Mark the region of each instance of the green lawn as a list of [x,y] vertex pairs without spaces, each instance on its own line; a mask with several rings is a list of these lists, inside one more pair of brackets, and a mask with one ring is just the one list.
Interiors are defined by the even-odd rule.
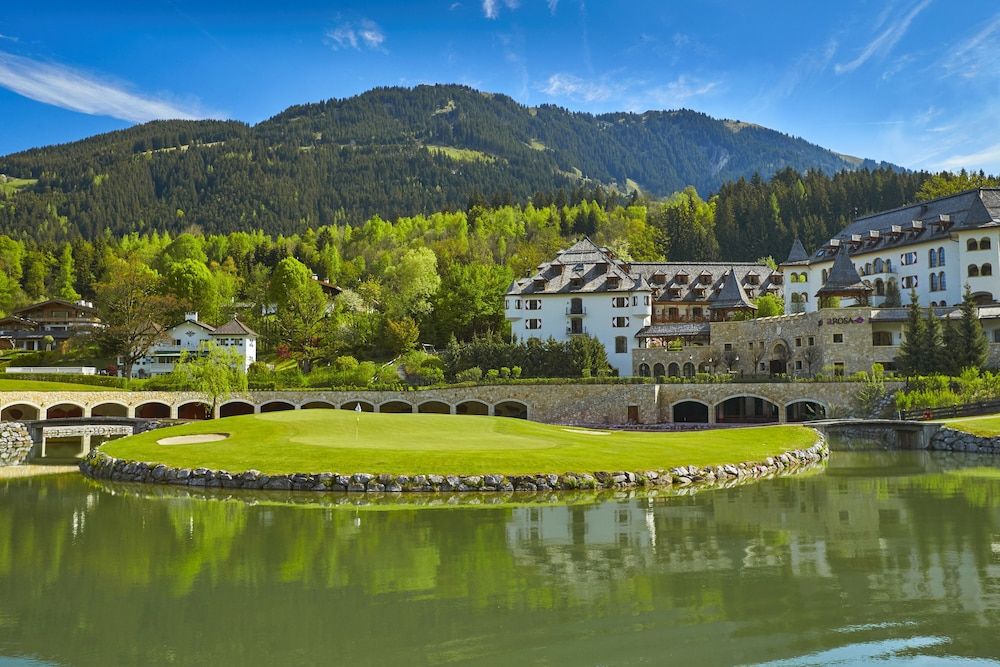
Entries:
[[30,179],[14,178],[8,177],[5,182],[0,183],[0,191],[6,195],[10,195],[25,187],[31,186],[37,183],[37,179]]
[[34,380],[6,379],[0,377],[0,392],[44,391],[48,392],[59,391],[117,391],[117,388],[68,382],[55,382]]
[[1000,436],[1000,415],[986,415],[988,416],[971,417],[943,420],[940,421],[948,427],[982,437],[987,437]]
[[[700,466],[756,460],[795,448],[806,448],[816,443],[816,432],[802,426],[781,426],[674,433],[639,433],[575,429],[507,418],[448,415],[357,413],[343,410],[303,410],[233,417],[212,421],[196,422],[109,442],[101,450],[111,456],[179,467],[223,469],[235,472],[254,469],[269,473],[362,472],[404,474],[520,474],[659,469],[691,464]],[[202,433],[228,433],[228,440],[200,444],[160,445],[156,441],[171,436]]]

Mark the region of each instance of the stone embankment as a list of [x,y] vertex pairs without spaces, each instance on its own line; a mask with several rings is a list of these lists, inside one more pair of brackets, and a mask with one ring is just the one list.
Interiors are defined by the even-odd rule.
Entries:
[[26,464],[32,449],[33,442],[25,425],[18,422],[1,422],[0,427],[0,466],[17,466]]
[[703,467],[690,466],[637,472],[622,471],[608,472],[520,475],[489,474],[481,475],[443,475],[429,474],[403,475],[360,473],[347,474],[329,473],[301,473],[270,475],[253,470],[238,473],[204,468],[175,468],[160,464],[121,460],[95,450],[80,463],[82,473],[95,479],[212,488],[291,491],[383,493],[388,492],[493,492],[614,489],[727,485],[731,482],[749,481],[787,472],[794,472],[826,459],[830,453],[825,440],[821,438],[809,449],[792,450],[761,461]]
[[981,437],[962,431],[946,427],[942,427],[932,435],[928,446],[929,450],[991,454],[1000,454],[1000,437]]

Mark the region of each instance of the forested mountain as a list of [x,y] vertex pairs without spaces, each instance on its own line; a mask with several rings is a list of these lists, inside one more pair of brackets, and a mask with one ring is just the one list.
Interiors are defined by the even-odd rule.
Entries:
[[355,97],[293,107],[255,126],[223,121],[158,121],[64,145],[29,150],[1,158],[0,234],[45,241],[95,237],[105,228],[113,233],[177,231],[196,225],[208,233],[253,229],[286,234],[329,224],[359,224],[375,214],[387,218],[444,210],[465,210],[472,204],[565,203],[591,198],[597,186],[611,197],[637,187],[645,194],[660,198],[692,185],[701,193],[715,193],[727,183],[758,174],[767,178],[785,168],[829,174],[846,169],[878,167],[875,163],[848,158],[796,138],[750,124],[719,120],[688,110],[590,115],[547,105],[528,109],[505,96],[483,93],[460,85],[376,89]]

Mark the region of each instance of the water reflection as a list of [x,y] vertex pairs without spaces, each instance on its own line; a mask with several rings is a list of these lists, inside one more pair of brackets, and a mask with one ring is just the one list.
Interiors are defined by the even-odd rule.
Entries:
[[287,494],[229,498],[123,485],[98,486],[75,476],[0,481],[0,656],[73,664],[327,662],[446,664],[462,663],[631,664],[686,660],[700,664],[820,664],[883,661],[991,659],[1000,654],[1000,641],[993,630],[1000,615],[1000,478],[955,466],[994,466],[983,458],[959,459],[912,453],[835,453],[825,473],[682,497],[642,495],[507,498],[502,504],[425,509],[387,503],[363,508],[304,497],[289,505]]

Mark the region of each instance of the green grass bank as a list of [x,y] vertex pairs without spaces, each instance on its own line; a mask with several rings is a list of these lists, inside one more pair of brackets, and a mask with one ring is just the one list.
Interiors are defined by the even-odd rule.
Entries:
[[[495,474],[517,475],[576,471],[667,469],[683,465],[705,466],[760,460],[792,449],[806,449],[816,443],[817,433],[803,426],[776,426],[669,433],[646,433],[582,429],[511,419],[480,416],[362,413],[340,410],[301,410],[224,418],[162,429],[106,443],[100,451],[116,458],[186,468],[201,467],[235,472],[253,469],[270,474],[367,471],[372,473],[466,475]],[[166,437],[217,433],[229,434],[225,440],[192,444],[158,444]]]

